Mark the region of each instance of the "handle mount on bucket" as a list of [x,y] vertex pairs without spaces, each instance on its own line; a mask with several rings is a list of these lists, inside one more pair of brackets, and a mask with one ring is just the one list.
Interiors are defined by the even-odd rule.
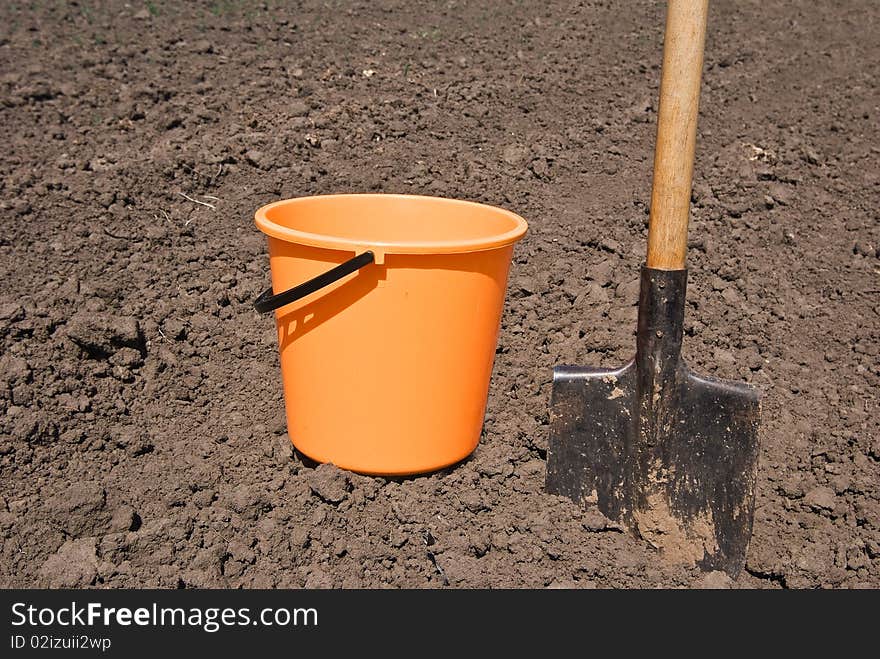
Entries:
[[254,308],[261,313],[267,313],[298,300],[327,286],[371,263],[375,262],[374,252],[366,251],[314,278],[278,294],[274,294],[271,286],[262,293],[254,302]]

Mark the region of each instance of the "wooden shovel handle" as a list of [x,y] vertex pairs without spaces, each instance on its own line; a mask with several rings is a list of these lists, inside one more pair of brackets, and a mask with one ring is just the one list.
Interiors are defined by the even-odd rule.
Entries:
[[664,270],[679,270],[685,268],[687,237],[700,87],[708,6],[708,0],[669,0],[667,13],[662,70],[647,255],[646,267]]

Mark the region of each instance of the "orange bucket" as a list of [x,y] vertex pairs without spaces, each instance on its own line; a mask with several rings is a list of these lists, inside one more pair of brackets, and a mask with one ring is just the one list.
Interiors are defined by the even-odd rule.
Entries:
[[260,312],[275,310],[289,436],[297,449],[311,459],[365,474],[402,475],[432,471],[461,461],[475,449],[481,433],[513,246],[528,230],[524,219],[508,211],[477,203],[421,196],[370,194],[347,194],[308,197],[279,201],[260,208],[255,215],[257,227],[267,235],[273,287],[262,294],[254,304]]

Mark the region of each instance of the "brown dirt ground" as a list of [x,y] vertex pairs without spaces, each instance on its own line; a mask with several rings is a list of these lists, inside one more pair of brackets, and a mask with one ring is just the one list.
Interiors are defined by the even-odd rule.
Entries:
[[[619,365],[632,353],[637,275],[644,251],[664,10],[659,2],[531,2],[380,2],[4,2],[0,10],[0,131],[3,137],[0,263],[0,585],[19,587],[548,587],[880,587],[880,439],[878,435],[880,191],[877,138],[880,4],[866,0],[814,5],[760,0],[713,4],[710,17],[692,215],[686,357],[696,370],[755,383],[765,394],[756,518],[746,569],[738,580],[662,564],[647,545],[615,530],[599,513],[543,493],[550,377],[555,363]],[[343,191],[424,193],[482,201],[516,210],[530,221],[531,232],[516,250],[481,445],[469,461],[431,476],[386,481],[308,464],[292,453],[285,427],[274,326],[250,305],[269,277],[265,241],[251,221],[254,208],[280,198]]]

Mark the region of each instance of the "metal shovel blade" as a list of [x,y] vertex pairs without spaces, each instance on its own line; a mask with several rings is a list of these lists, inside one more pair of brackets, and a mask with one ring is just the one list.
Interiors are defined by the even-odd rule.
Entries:
[[563,495],[581,503],[596,503],[606,517],[619,521],[674,562],[700,566],[707,570],[723,570],[735,578],[743,567],[752,527],[758,451],[759,394],[752,386],[695,375],[680,358],[686,279],[686,272],[644,269],[642,273],[636,358],[618,370],[563,366],[554,369],[546,486],[547,492]]

